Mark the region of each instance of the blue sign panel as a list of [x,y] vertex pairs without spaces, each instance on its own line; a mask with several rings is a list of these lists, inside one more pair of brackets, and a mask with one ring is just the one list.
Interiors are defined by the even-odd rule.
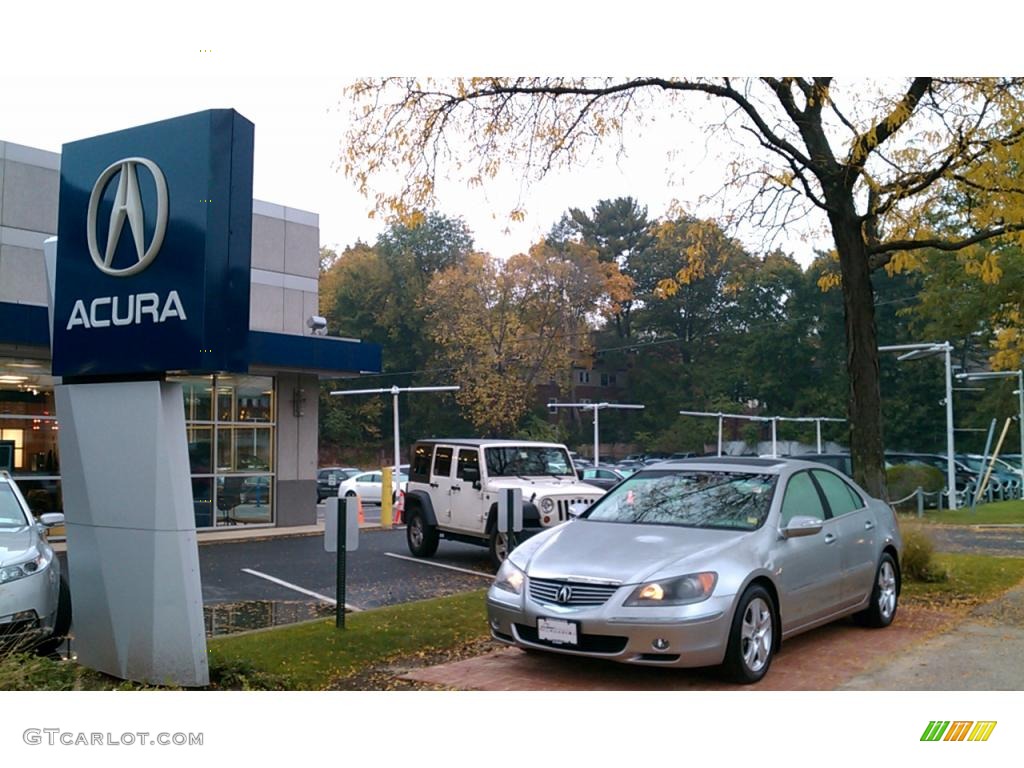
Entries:
[[157,374],[170,370],[196,372],[246,372],[249,314],[254,126],[233,110],[211,110],[65,144],[61,159],[56,290],[53,336],[53,375],[84,378]]

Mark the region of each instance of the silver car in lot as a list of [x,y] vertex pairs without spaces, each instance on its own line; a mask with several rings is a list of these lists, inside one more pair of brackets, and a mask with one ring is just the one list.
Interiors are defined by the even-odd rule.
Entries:
[[893,510],[827,466],[793,459],[685,459],[637,472],[573,520],[529,539],[507,557],[487,595],[487,611],[492,634],[498,641],[528,649],[595,657],[628,663],[674,667],[723,665],[730,678],[745,684],[762,679],[783,639],[850,614],[867,626],[884,627],[894,621],[900,589],[901,539]]
[[70,599],[66,581],[62,576],[60,564],[45,536],[45,527],[63,524],[64,516],[58,513],[43,514],[41,523],[36,523],[22,494],[6,472],[0,472],[0,650],[38,648],[45,651],[54,650],[67,633],[71,619]]

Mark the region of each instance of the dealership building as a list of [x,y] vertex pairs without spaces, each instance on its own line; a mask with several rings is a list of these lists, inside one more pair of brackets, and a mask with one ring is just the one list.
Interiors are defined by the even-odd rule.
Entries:
[[[170,371],[165,379],[182,383],[196,528],[207,529],[229,526],[296,526],[316,522],[319,380],[380,371],[380,346],[315,334],[309,323],[318,311],[319,237],[317,214],[262,201],[253,201],[247,356],[247,371],[196,375],[188,371]],[[42,243],[57,234],[61,155],[0,140],[0,469],[10,470],[36,513],[62,510],[58,415],[55,409],[54,386],[61,382],[52,375],[48,301],[49,287]]]

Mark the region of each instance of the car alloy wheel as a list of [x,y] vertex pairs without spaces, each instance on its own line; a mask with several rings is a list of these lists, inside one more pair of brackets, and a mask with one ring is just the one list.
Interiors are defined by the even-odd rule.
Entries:
[[744,612],[741,627],[741,651],[744,663],[751,673],[757,674],[766,666],[770,658],[773,640],[773,622],[771,608],[765,601],[758,597],[748,603]]
[[724,663],[724,670],[733,681],[743,684],[755,683],[762,679],[769,669],[775,650],[776,641],[775,626],[776,615],[773,597],[763,584],[753,584],[742,594],[733,617]]
[[886,622],[890,622],[895,611],[897,602],[897,581],[894,567],[890,559],[884,559],[879,568],[877,585],[878,591],[877,605],[880,618]]

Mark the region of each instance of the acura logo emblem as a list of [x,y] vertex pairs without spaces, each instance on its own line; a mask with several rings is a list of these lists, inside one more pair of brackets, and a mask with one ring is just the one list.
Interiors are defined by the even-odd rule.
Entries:
[[[90,254],[97,268],[107,275],[118,277],[127,277],[142,272],[154,260],[162,244],[166,230],[168,215],[168,195],[166,181],[161,169],[151,160],[140,157],[130,157],[117,161],[109,166],[101,173],[94,186],[90,197],[87,215],[87,237]],[[138,168],[140,164],[147,168],[155,182],[157,197],[153,237],[149,245],[145,245],[145,218],[139,186]],[[101,254],[98,245],[97,233],[99,204],[106,188],[115,175],[119,176],[114,202],[109,221],[105,252]],[[137,259],[133,265],[119,269],[112,267],[113,260],[126,218],[132,235]]]
[[564,585],[557,591],[556,598],[559,603],[566,604],[572,599],[572,589],[569,585]]

